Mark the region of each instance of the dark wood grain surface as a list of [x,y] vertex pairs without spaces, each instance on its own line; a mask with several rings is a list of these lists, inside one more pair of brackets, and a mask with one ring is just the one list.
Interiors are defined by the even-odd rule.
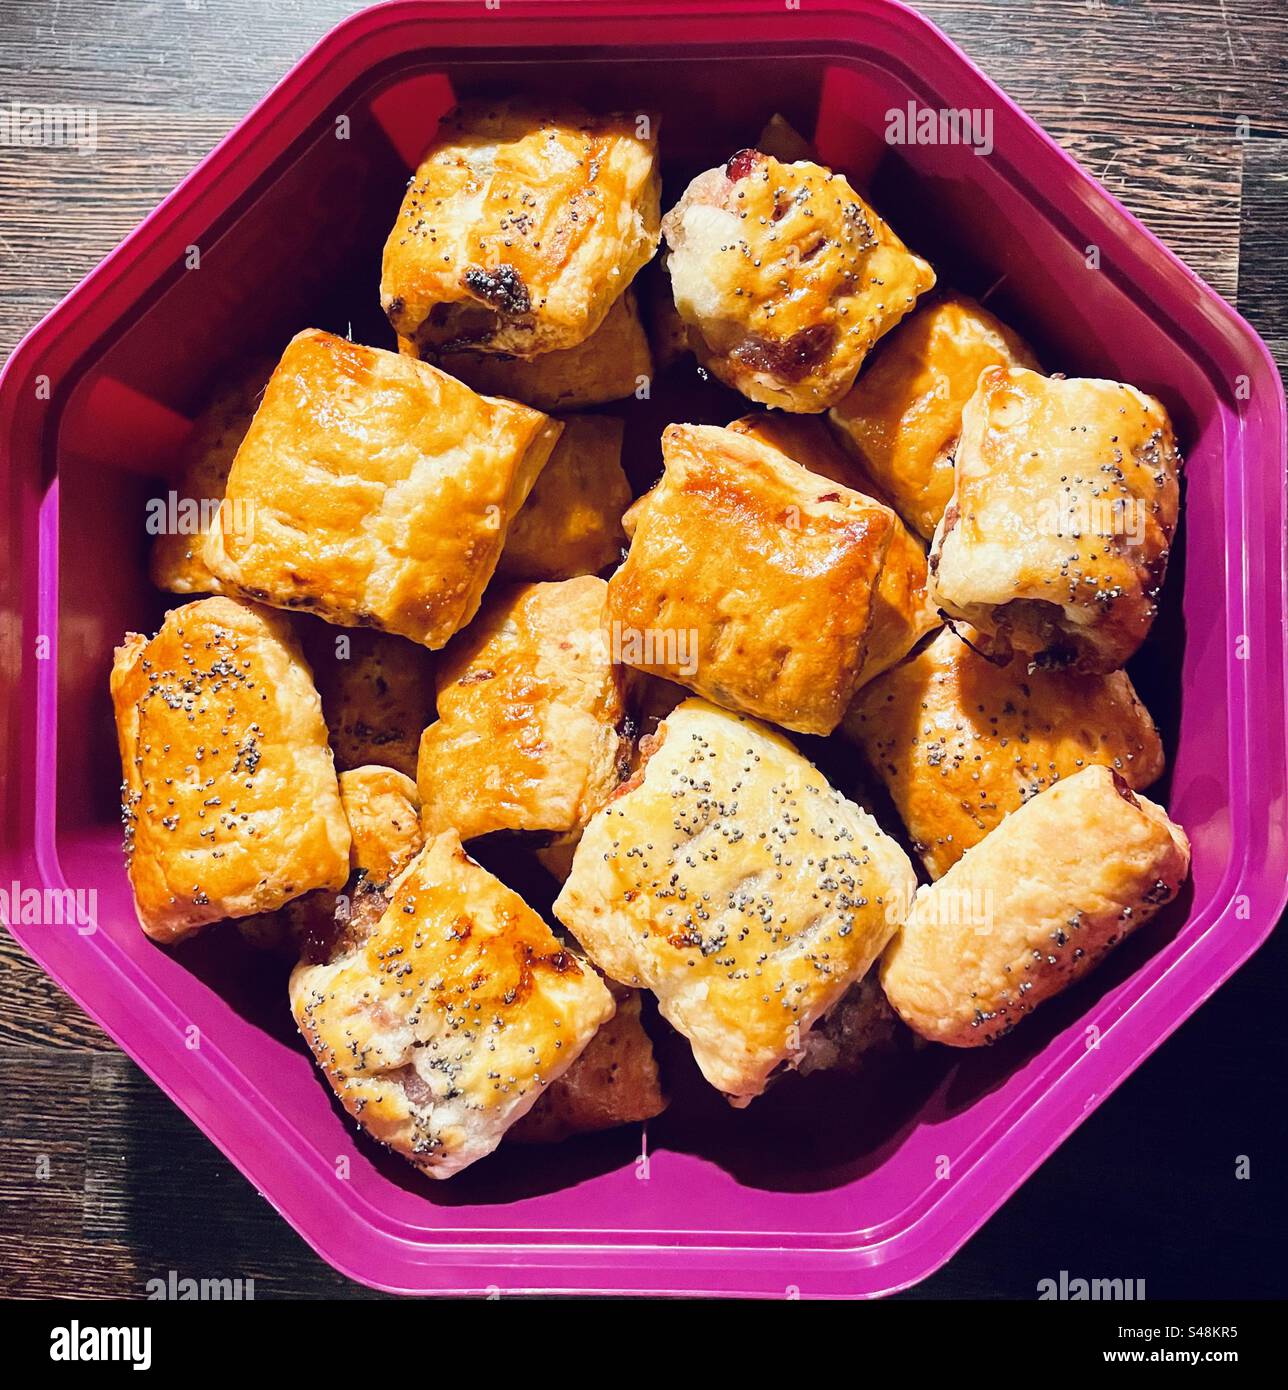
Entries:
[[[921,7],[1080,161],[1252,321],[1288,367],[1288,25],[1280,0],[946,0]],[[1151,1298],[1283,1296],[1286,1124],[1282,1095],[1288,1044],[1283,996],[1288,950],[1284,931],[1102,1106],[954,1259],[909,1296],[1034,1297],[1037,1281],[1066,1269],[1076,1276],[1145,1278]],[[10,1296],[140,1296],[148,1279],[167,1273],[251,1277],[261,1297],[374,1296],[329,1270],[160,1092],[0,933],[0,1293]],[[99,152],[0,148],[0,356],[114,246],[321,34],[356,6],[339,0],[0,0],[0,99],[96,107]],[[1237,1156],[1249,1157],[1250,1178],[1236,1179]]]

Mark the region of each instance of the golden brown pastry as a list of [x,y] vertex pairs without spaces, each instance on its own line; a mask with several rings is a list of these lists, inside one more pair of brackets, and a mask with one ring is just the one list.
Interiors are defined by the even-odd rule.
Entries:
[[808,1031],[868,969],[907,910],[916,882],[909,859],[866,813],[837,793],[784,737],[755,721],[692,698],[670,714],[651,743],[649,760],[588,825],[553,911],[605,973],[624,984],[646,987],[657,994],[662,1015],[689,1040],[706,1079],[738,1106],[761,1094],[775,1069],[796,1065]]
[[830,412],[829,420],[879,486],[883,496],[919,534],[929,541],[953,491],[953,453],[961,428],[961,414],[985,367],[1018,365],[1037,368],[1037,361],[1021,338],[973,300],[951,292],[917,308],[885,340],[851,390]]
[[157,534],[150,556],[150,578],[157,587],[181,594],[216,594],[222,592],[219,580],[210,572],[204,561],[205,541],[211,526],[214,509],[223,501],[228,475],[238,448],[247,431],[275,362],[257,358],[229,381],[219,386],[198,416],[180,454],[178,469],[177,518],[183,531]]
[[561,946],[536,911],[466,855],[453,831],[433,838],[394,883],[389,906],[372,930],[356,929],[339,935],[323,963],[304,962],[292,973],[289,998],[297,1024],[340,1100],[366,1131],[436,1178],[447,1178],[494,1150],[504,1134],[574,1062],[615,1008],[612,996],[596,974]]
[[881,980],[888,998],[905,1022],[925,1038],[955,1046],[975,1046],[996,1041],[1042,1002],[1082,977],[1113,947],[1175,896],[1188,874],[1191,850],[1185,834],[1158,805],[1136,795],[1112,769],[1089,767],[1034,797],[967,853],[941,880],[918,891],[910,916],[882,959]]
[[[545,411],[567,411],[632,397],[653,375],[652,357],[633,289],[628,289],[613,303],[600,327],[586,340],[574,346],[528,358],[481,352],[439,353],[436,364],[480,393],[508,397]],[[418,351],[410,339],[399,338],[400,351]]]
[[655,116],[628,114],[592,116],[575,107],[554,110],[516,101],[466,102],[444,117],[426,156],[411,180],[384,252],[380,298],[391,325],[423,353],[468,349],[527,357],[577,346],[593,334],[659,243],[659,186]]
[[1003,658],[1016,649],[1046,664],[1072,664],[1089,671],[1113,671],[1136,651],[1152,624],[1178,517],[1180,459],[1168,414],[1158,401],[1125,384],[1093,379],[1051,379],[1022,368],[989,368],[964,411],[953,498],[936,531],[930,562],[932,597],[949,615],[966,620],[987,635],[992,652]]
[[619,562],[626,542],[621,518],[632,502],[631,488],[620,463],[624,426],[622,420],[604,416],[575,416],[565,420],[563,434],[528,499],[510,526],[497,572],[502,578],[521,580],[557,580],[595,573]]
[[[929,601],[927,561],[924,546],[894,515],[891,538],[877,586],[864,657],[857,684],[859,688],[904,657],[925,634],[941,624],[936,607]],[[871,484],[863,469],[845,454],[821,420],[814,417],[761,411],[732,422],[728,428],[776,448],[808,469],[885,504],[886,500]]]
[[127,864],[139,921],[150,938],[170,944],[213,921],[271,911],[313,888],[339,889],[348,877],[350,842],[320,703],[307,665],[284,616],[225,597],[213,597],[173,609],[153,639],[131,632],[116,651],[110,682],[123,769],[122,802]]
[[617,1004],[614,1017],[602,1025],[575,1063],[546,1092],[509,1133],[513,1141],[550,1144],[577,1135],[641,1122],[659,1115],[668,1102],[662,1091],[652,1043],[641,1022],[641,992],[610,982],[608,986]]
[[342,772],[338,775],[341,801],[352,836],[350,863],[353,870],[365,873],[376,883],[388,883],[423,848],[424,838],[419,819],[420,803],[415,782],[404,774],[386,766],[372,765]]
[[938,878],[1015,809],[1047,787],[1089,765],[1108,765],[1136,791],[1149,786],[1164,772],[1164,754],[1157,730],[1124,671],[1101,675],[1049,670],[1029,671],[1022,660],[999,666],[979,653],[948,627],[916,654],[861,691],[843,722],[843,730],[862,748],[870,768],[882,778],[930,877]]
[[[436,649],[472,618],[497,562],[509,525],[545,464],[562,427],[548,416],[511,402],[482,397],[430,365],[397,354],[360,346],[316,330],[306,330],[288,344],[227,479],[227,507],[207,540],[206,563],[226,587],[274,606],[307,610],[340,625],[379,627]],[[233,526],[240,505],[248,510],[253,525]]]
[[624,521],[632,542],[626,561],[610,580],[608,610],[614,659],[681,683],[714,701],[803,732],[829,733],[839,721],[858,683],[878,581],[895,521],[891,511],[870,499],[809,472],[779,451],[728,429],[672,424],[662,437],[666,472],[657,486],[631,508]]
[[820,412],[837,403],[847,392],[872,345],[898,322],[936,281],[930,265],[909,250],[841,175],[806,160],[787,164],[756,150],[742,150],[721,167],[696,177],[662,223],[675,302],[701,363],[723,381],[754,400],[795,412]]
[[337,629],[328,627],[309,648],[338,768],[345,770],[379,763],[414,777],[421,731],[433,716],[435,692],[433,678],[435,658],[426,648],[400,637],[369,629]]
[[617,785],[626,746],[621,731],[624,715],[621,669],[611,663],[603,630],[605,581],[586,575],[560,583],[526,585],[497,591],[470,629],[443,655],[438,678],[438,720],[423,731],[418,766],[423,825],[428,836],[453,827],[464,840],[499,830],[567,832],[580,828]]
[[330,940],[337,932],[348,931],[351,914],[359,914],[373,926],[388,904],[380,892],[425,845],[419,820],[419,800],[413,780],[387,766],[373,765],[342,772],[339,777],[340,799],[352,837],[349,879],[339,893],[321,888],[294,898],[280,910],[237,919],[238,933],[255,947],[296,958],[313,953],[309,941]]

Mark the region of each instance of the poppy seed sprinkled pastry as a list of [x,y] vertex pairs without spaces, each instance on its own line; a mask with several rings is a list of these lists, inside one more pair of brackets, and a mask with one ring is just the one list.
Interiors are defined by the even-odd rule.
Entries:
[[380,300],[396,333],[411,340],[421,354],[467,349],[529,357],[577,346],[594,333],[658,245],[660,180],[657,165],[657,118],[641,112],[594,116],[571,106],[557,111],[519,101],[470,101],[445,116],[424,159],[412,178],[384,250]]
[[735,1105],[744,1105],[763,1091],[775,1069],[799,1062],[806,1033],[869,968],[906,912],[916,881],[909,859],[866,813],[837,792],[785,737],[752,720],[693,698],[673,710],[650,741],[647,761],[587,826],[553,912],[609,977],[656,993],[662,1015],[689,1040],[703,1075]]
[[1084,976],[1118,943],[1174,898],[1189,873],[1189,840],[1162,808],[1134,793],[1114,771],[1097,765],[1061,780],[1014,812],[935,883],[918,891],[909,917],[882,959],[881,980],[889,1001],[908,1025],[927,1039],[955,1046],[975,1046],[995,1041],[1044,1001]]
[[662,1090],[652,1042],[641,1021],[642,993],[611,982],[608,986],[616,1003],[616,1014],[599,1029],[573,1065],[552,1085],[509,1133],[512,1140],[529,1143],[552,1143],[576,1135],[644,1122],[665,1110],[668,1101]]
[[841,175],[806,160],[788,164],[755,150],[742,150],[722,166],[697,176],[662,223],[675,302],[700,361],[716,376],[751,399],[795,412],[820,412],[837,403],[847,392],[872,345],[895,325],[936,282],[931,266],[911,252]]
[[929,540],[951,497],[954,484],[953,460],[964,406],[974,393],[982,370],[995,366],[1038,367],[1031,351],[1021,338],[973,300],[951,293],[921,305],[884,339],[851,391],[829,411],[829,421],[880,488],[883,497],[924,539]]
[[1075,664],[1083,670],[1106,671],[1120,667],[1138,648],[1152,624],[1178,518],[1180,457],[1167,413],[1158,401],[1128,385],[1104,380],[1047,378],[1022,368],[986,370],[965,409],[956,458],[954,495],[936,531],[930,559],[931,595],[944,611],[981,629],[995,655],[1006,657],[1013,649],[1046,664]]
[[544,466],[562,427],[547,416],[512,402],[484,397],[427,364],[310,329],[296,336],[285,350],[232,467],[225,495],[229,503],[207,540],[206,562],[226,588],[274,606],[306,610],[339,625],[377,627],[437,649],[472,618],[499,557],[508,527]]
[[[613,303],[600,327],[585,341],[574,346],[528,358],[481,352],[438,353],[436,364],[480,393],[511,398],[544,411],[575,410],[633,396],[653,375],[652,355],[633,289],[628,289]],[[417,349],[409,339],[399,338],[400,350],[416,354]]]
[[1095,763],[1113,768],[1135,791],[1149,786],[1163,774],[1164,756],[1157,730],[1125,671],[1097,674],[1038,669],[1030,672],[1022,660],[1000,665],[981,655],[951,628],[946,628],[916,654],[861,690],[843,722],[843,731],[861,746],[870,767],[884,782],[930,877],[938,878],[1010,813],[1055,782]]
[[560,580],[600,571],[619,562],[626,542],[621,520],[632,500],[630,485],[621,464],[624,422],[609,416],[576,416],[566,419],[561,437],[528,499],[511,524],[498,567],[499,577],[518,580]]
[[[891,536],[874,598],[873,611],[857,685],[861,687],[905,656],[927,632],[942,624],[938,612],[929,599],[927,559],[922,542],[892,513]],[[733,421],[729,428],[778,449],[807,469],[885,504],[886,498],[872,485],[863,470],[844,453],[822,421],[814,417],[762,411]]]
[[311,674],[285,616],[226,597],[212,597],[172,610],[153,639],[131,632],[116,651],[110,682],[123,770],[122,801],[128,871],[140,924],[150,937],[168,945],[219,919],[270,912],[313,888],[340,889],[349,875],[350,840],[321,708]]
[[784,454],[730,429],[673,424],[663,434],[664,478],[625,515],[631,550],[609,583],[608,616],[615,659],[680,683],[711,700],[802,732],[828,734],[841,719],[860,677],[877,588],[896,519],[887,507],[805,469]]
[[438,676],[438,720],[423,731],[417,773],[424,828],[429,836],[452,827],[466,840],[500,830],[564,833],[578,830],[618,784],[629,747],[624,735],[623,670],[611,662],[602,624],[606,584],[594,576],[582,576],[569,581],[502,588],[492,596],[478,619],[443,655]]
[[341,932],[321,963],[304,962],[291,974],[290,997],[294,1019],[343,1105],[367,1132],[436,1178],[447,1178],[493,1151],[505,1133],[575,1061],[615,1008],[612,996],[595,972],[563,948],[536,911],[468,856],[450,830],[430,841],[392,885],[388,906],[375,926]]

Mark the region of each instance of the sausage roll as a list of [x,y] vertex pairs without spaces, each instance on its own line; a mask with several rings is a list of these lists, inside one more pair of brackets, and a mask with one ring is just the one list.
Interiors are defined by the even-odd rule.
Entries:
[[1084,670],[1107,671],[1122,665],[1139,647],[1153,620],[1178,517],[1180,459],[1168,414],[1159,402],[1128,385],[1102,380],[1046,378],[1023,368],[990,368],[964,410],[953,498],[937,529],[930,559],[932,596],[947,613],[980,628],[999,658],[1016,649],[1045,664],[1075,664]]
[[1107,952],[1175,896],[1189,873],[1190,847],[1184,832],[1155,804],[1135,794],[1113,770],[1096,765],[1064,779],[1017,810],[938,881],[919,890],[906,923],[885,954],[880,975],[887,997],[906,1023],[925,1038],[957,1047],[995,1042],[1038,1005],[1087,973]]
[[[291,340],[275,372],[229,475],[225,507],[207,541],[206,562],[227,588],[279,607],[304,609],[341,625],[379,627],[436,649],[472,618],[497,562],[509,524],[544,466],[562,427],[547,416],[516,403],[483,397],[428,364],[308,329]],[[237,526],[239,504],[244,504],[248,522]]]
[[367,935],[355,929],[339,934],[325,962],[302,962],[291,976],[290,997],[294,1019],[343,1105],[366,1131],[437,1179],[451,1176],[494,1150],[504,1134],[575,1061],[599,1028],[615,1013],[612,995],[596,974],[562,947],[536,911],[466,855],[454,831],[434,837],[394,882],[388,908]]
[[724,166],[698,175],[662,222],[675,301],[700,361],[716,376],[751,399],[795,412],[820,412],[837,403],[847,392],[872,345],[895,325],[936,281],[930,265],[909,250],[841,175],[811,162],[784,163],[756,150],[742,150]]
[[938,878],[1014,810],[1046,788],[1090,765],[1109,766],[1137,791],[1151,785],[1164,771],[1164,754],[1157,730],[1124,670],[1102,675],[1028,668],[1021,660],[1000,667],[947,627],[923,649],[861,691],[843,722],[843,730],[861,747],[872,770],[882,778],[930,877]]
[[667,1107],[652,1043],[641,1021],[641,992],[610,982],[609,987],[617,1004],[614,1017],[602,1025],[573,1065],[546,1092],[510,1132],[512,1140],[531,1143],[553,1143],[575,1135],[643,1122],[659,1114]]
[[869,968],[900,921],[915,888],[914,870],[903,852],[866,813],[839,794],[784,736],[755,721],[692,698],[671,713],[650,742],[649,759],[588,825],[553,911],[605,973],[620,982],[654,991],[663,1016],[688,1039],[705,1078],[739,1107],[761,1093],[775,1069],[795,1066],[808,1031]]
[[887,1000],[875,969],[864,975],[816,1025],[803,1039],[803,1050],[797,1069],[801,1075],[824,1071],[858,1074],[875,1061],[886,1059],[907,1040],[913,1038]]
[[309,649],[338,767],[345,770],[378,763],[415,777],[419,736],[434,712],[433,653],[405,639],[370,629],[336,629],[328,626]]
[[827,734],[840,720],[859,680],[876,590],[895,521],[891,511],[871,499],[809,472],[779,451],[735,432],[714,427],[671,425],[662,437],[666,472],[655,488],[632,507],[624,522],[632,541],[626,561],[610,580],[608,611],[615,660],[675,680],[719,703],[802,732]]
[[272,911],[313,888],[340,889],[349,875],[350,840],[318,696],[307,664],[284,616],[226,597],[212,597],[172,610],[153,639],[132,632],[116,651],[110,682],[123,769],[122,806],[128,872],[141,927],[154,941],[173,943],[212,921]]
[[593,116],[573,107],[551,110],[516,101],[467,102],[446,116],[410,184],[384,250],[380,300],[396,333],[413,341],[421,354],[466,349],[527,357],[575,347],[593,334],[658,245],[660,180],[657,163],[657,117],[631,114]]
[[[927,561],[923,544],[893,515],[891,537],[877,587],[864,657],[857,684],[859,688],[904,657],[925,634],[941,624],[936,607],[929,601]],[[763,412],[735,420],[728,428],[776,448],[809,470],[881,502],[886,501],[861,468],[844,453],[821,421],[812,417]]]
[[[373,922],[382,914],[388,901],[379,895],[400,870],[423,848],[424,838],[419,819],[419,801],[414,781],[390,767],[374,765],[344,772],[338,777],[341,803],[352,838],[349,880],[339,893],[320,888],[294,899],[281,910],[236,920],[239,933],[255,947],[299,956],[309,940],[326,940],[345,927],[352,913],[362,913]],[[378,911],[372,896],[381,897]]]
[[617,785],[627,744],[620,731],[625,716],[621,670],[611,663],[603,629],[605,581],[586,575],[560,583],[525,585],[497,592],[473,626],[443,655],[438,682],[438,720],[423,731],[417,773],[426,835],[454,827],[464,840],[500,830],[567,832],[580,828]]
[[497,570],[499,577],[520,580],[560,580],[598,572],[620,561],[626,541],[621,519],[633,499],[621,461],[624,421],[607,416],[575,416],[565,420],[563,433],[529,498],[510,526]]
[[[613,303],[600,327],[584,343],[529,358],[478,352],[439,353],[436,364],[480,393],[509,397],[544,411],[574,410],[630,397],[653,375],[652,357],[633,289],[628,289]],[[416,353],[416,347],[409,339],[399,338],[400,350]]]
[[881,488],[882,494],[912,528],[928,541],[951,498],[954,483],[953,454],[960,431],[963,407],[973,394],[982,371],[993,366],[1038,366],[1022,339],[974,301],[956,294],[947,294],[919,308],[891,332],[851,391],[828,413],[832,425]]
[[375,883],[386,884],[423,848],[424,838],[420,823],[420,803],[415,782],[404,774],[386,766],[372,765],[342,772],[338,775],[341,801],[352,836],[350,863],[352,870],[366,874]]
[[236,452],[248,429],[275,362],[268,359],[256,360],[233,380],[218,388],[197,418],[180,454],[176,514],[180,529],[157,534],[150,556],[150,578],[157,587],[181,594],[215,594],[223,592],[219,581],[209,570],[204,561],[204,549],[215,511],[223,502],[228,477]]

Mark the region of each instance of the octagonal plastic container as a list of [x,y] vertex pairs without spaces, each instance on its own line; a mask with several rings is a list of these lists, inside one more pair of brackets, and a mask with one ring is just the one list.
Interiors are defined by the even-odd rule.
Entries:
[[[0,480],[6,561],[0,579],[0,885],[95,891],[98,930],[12,923],[13,934],[336,1268],[390,1290],[870,1295],[907,1286],[940,1265],[1096,1105],[1261,944],[1285,900],[1285,399],[1271,357],[1248,325],[1056,146],[927,21],[887,0],[813,0],[798,10],[750,0],[679,4],[505,0],[501,7],[408,0],[364,11],[330,33],[129,238],[19,345],[0,378]],[[293,1032],[281,973],[222,928],[168,953],[137,930],[122,869],[107,675],[113,646],[127,629],[152,629],[167,605],[147,584],[144,503],[173,485],[172,458],[201,394],[222,366],[309,323],[392,346],[377,304],[379,254],[409,170],[455,95],[515,91],[564,94],[593,107],[660,111],[668,198],[694,173],[750,143],[775,109],[816,140],[822,159],[846,171],[946,281],[980,295],[1035,342],[1050,368],[1127,379],[1167,402],[1187,453],[1184,524],[1159,624],[1131,670],[1163,730],[1171,767],[1161,794],[1194,841],[1193,882],[1183,899],[1132,939],[1094,976],[988,1052],[930,1050],[875,1083],[800,1082],[738,1114],[701,1099],[647,1126],[546,1150],[508,1148],[448,1184],[434,1184],[354,1133]],[[992,113],[992,153],[954,144],[886,145],[886,113],[907,106]],[[666,410],[725,422],[739,406],[713,389],[679,387],[638,408],[632,472],[647,475]]]

